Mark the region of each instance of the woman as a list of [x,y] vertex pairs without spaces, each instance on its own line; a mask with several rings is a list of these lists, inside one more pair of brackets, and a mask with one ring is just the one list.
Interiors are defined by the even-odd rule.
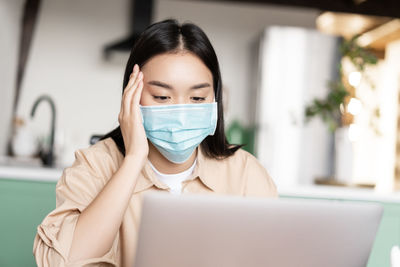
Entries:
[[275,184],[257,159],[237,146],[228,144],[224,132],[221,77],[217,58],[213,48],[204,32],[194,24],[188,23],[181,25],[173,19],[152,24],[142,33],[132,49],[125,71],[121,109],[119,115],[120,126],[92,146],[75,151],[75,161],[71,167],[66,168],[56,186],[57,206],[40,224],[35,238],[33,252],[39,266],[133,266],[135,245],[139,221],[142,193],[153,190],[167,190],[173,193],[210,193],[252,196],[277,197]]

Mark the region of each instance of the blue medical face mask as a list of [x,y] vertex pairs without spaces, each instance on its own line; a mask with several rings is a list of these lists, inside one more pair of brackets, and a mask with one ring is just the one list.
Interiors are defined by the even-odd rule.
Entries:
[[144,127],[147,137],[166,159],[174,163],[183,163],[190,157],[196,147],[209,135],[214,135],[216,128],[218,115],[217,108],[217,102],[212,103],[196,104],[180,104],[168,105],[140,106]]

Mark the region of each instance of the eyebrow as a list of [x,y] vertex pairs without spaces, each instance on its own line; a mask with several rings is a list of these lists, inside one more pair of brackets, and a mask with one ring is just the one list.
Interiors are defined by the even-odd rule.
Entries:
[[[172,86],[162,82],[158,81],[149,81],[148,84],[149,84],[161,87],[168,89],[173,89],[173,87]],[[210,84],[208,83],[201,83],[190,87],[190,89],[198,89],[206,87],[210,87]]]

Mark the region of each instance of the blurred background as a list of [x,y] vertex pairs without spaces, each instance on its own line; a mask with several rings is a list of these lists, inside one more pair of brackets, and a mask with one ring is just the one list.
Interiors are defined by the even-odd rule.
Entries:
[[[395,189],[400,171],[396,171],[397,153],[398,94],[400,74],[400,23],[397,17],[400,11],[396,1],[337,1],[333,3],[320,3],[316,1],[194,1],[172,0],[146,1],[123,0],[115,1],[91,1],[1,0],[1,76],[2,86],[1,109],[0,154],[5,156],[36,157],[41,150],[43,163],[52,148],[52,164],[62,167],[73,163],[75,149],[89,146],[92,135],[101,135],[118,126],[117,116],[119,112],[124,68],[135,37],[150,23],[173,17],[181,22],[191,21],[204,29],[214,46],[220,61],[225,95],[225,109],[227,134],[230,142],[246,144],[245,149],[257,156],[279,185],[312,184],[316,181],[373,186],[389,191]],[[49,104],[38,104],[36,115],[31,115],[34,104],[42,95]],[[55,111],[54,132],[52,136],[52,105]]]
[[[390,199],[390,203],[400,202],[400,128],[399,120],[400,58],[400,3],[395,0],[340,0],[336,1],[296,0],[213,1],[199,0],[80,0],[0,0],[0,179],[0,195],[4,198],[2,203],[11,203],[19,193],[27,197],[20,208],[3,204],[5,210],[17,217],[20,211],[32,212],[32,225],[39,224],[40,220],[54,205],[54,187],[64,168],[71,165],[74,160],[74,150],[90,146],[97,138],[118,126],[124,68],[136,36],[151,23],[168,18],[177,18],[181,23],[188,21],[198,25],[205,31],[214,47],[220,62],[225,98],[226,133],[230,142],[245,144],[245,149],[256,156],[274,179],[282,196],[352,198],[381,201]],[[382,250],[385,254],[389,245],[400,242],[400,217],[389,217],[387,232],[396,231],[396,239],[387,242],[387,236],[381,238],[386,242]],[[26,236],[33,237],[32,226],[21,226]],[[2,253],[13,250],[4,246]],[[9,219],[8,223],[14,225],[16,221]],[[14,180],[25,181],[24,186]]]

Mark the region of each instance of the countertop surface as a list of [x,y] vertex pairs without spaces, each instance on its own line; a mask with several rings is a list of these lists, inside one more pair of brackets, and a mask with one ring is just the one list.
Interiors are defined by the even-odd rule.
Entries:
[[18,158],[14,157],[0,156],[0,178],[3,179],[31,180],[34,181],[57,182],[61,176],[65,166],[57,165],[53,167],[43,167],[43,166],[39,158],[28,158],[20,157]]
[[334,199],[358,200],[375,201],[390,203],[400,203],[400,192],[380,192],[376,190],[371,188],[353,187],[335,186],[327,185],[298,185],[294,186],[286,186],[278,187],[279,195],[283,196],[304,197]]
[[24,167],[18,166],[8,166],[0,165],[0,179],[6,179],[27,180],[36,181],[53,182],[57,182],[61,176],[64,168],[56,168],[36,167],[28,166]]
[[[279,196],[302,197],[334,199],[363,200],[368,201],[376,201],[390,203],[400,203],[400,192],[379,192],[372,188],[350,187],[323,185],[295,185],[291,186],[278,186]],[[0,162],[0,179],[11,179],[32,181],[57,182],[62,175],[65,166],[47,167],[42,167],[38,162],[26,164],[5,162]]]

